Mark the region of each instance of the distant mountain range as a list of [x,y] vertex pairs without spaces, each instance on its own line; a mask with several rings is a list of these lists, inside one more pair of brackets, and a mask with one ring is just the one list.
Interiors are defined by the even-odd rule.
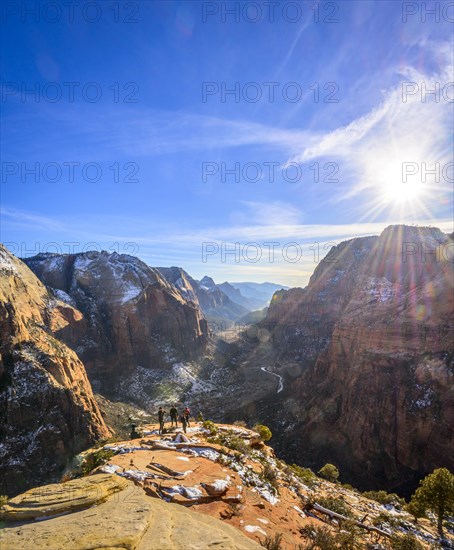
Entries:
[[212,279],[206,276],[200,281],[195,280],[186,272],[182,268],[176,267],[169,268],[157,268],[163,277],[180,291],[184,298],[193,302],[199,307],[208,321],[213,323],[231,323],[235,321],[250,311],[244,307],[240,303],[233,301],[216,285]]
[[268,306],[274,293],[280,290],[288,290],[289,287],[267,282],[262,283],[242,282],[225,282],[217,286],[222,291],[233,301],[241,305],[249,311],[254,311],[262,309]]
[[[262,309],[268,306],[275,291],[288,289],[288,287],[272,283],[252,283],[248,282],[232,283],[226,282],[217,285],[212,278],[205,276],[199,281],[192,278],[186,271],[178,267],[156,268],[168,282],[177,287],[185,298],[192,301],[200,307],[207,320],[213,323],[223,323],[228,325],[234,322],[243,322],[249,319],[248,314]],[[251,318],[256,319],[260,317],[259,313]]]

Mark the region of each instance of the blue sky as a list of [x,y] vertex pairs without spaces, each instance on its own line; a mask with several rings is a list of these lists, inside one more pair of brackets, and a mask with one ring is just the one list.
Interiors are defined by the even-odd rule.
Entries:
[[[427,223],[452,232],[453,193],[452,144],[453,87],[452,14],[442,2],[426,2],[426,9],[439,9],[439,14],[424,13],[424,2],[320,1],[315,13],[313,0],[298,3],[278,2],[272,19],[267,2],[253,2],[245,13],[244,2],[80,2],[57,13],[50,2],[40,2],[39,22],[31,11],[37,2],[27,2],[29,12],[20,12],[20,3],[4,2],[2,42],[2,123],[1,240],[19,255],[31,255],[31,250],[64,251],[97,248],[134,253],[153,266],[180,265],[197,279],[208,273],[217,281],[272,281],[302,287],[331,244],[355,236],[379,233],[389,222]],[[39,181],[29,171],[38,165]],[[423,87],[440,91],[424,96]],[[425,174],[424,165],[439,175]],[[238,16],[225,14],[236,7]],[[38,89],[37,97],[25,90]]]

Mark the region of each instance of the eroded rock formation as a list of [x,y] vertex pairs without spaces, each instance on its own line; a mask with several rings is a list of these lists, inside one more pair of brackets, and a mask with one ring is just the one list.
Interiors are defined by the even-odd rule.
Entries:
[[11,495],[25,488],[58,476],[74,454],[89,446],[98,438],[107,437],[109,433],[93,396],[84,366],[73,351],[53,336],[54,332],[64,331],[68,326],[82,318],[79,311],[55,298],[26,266],[0,245],[0,467],[1,493]]
[[89,252],[82,254],[68,255],[43,254],[24,260],[45,285],[54,289],[70,303],[74,303],[84,316],[83,324],[73,326],[72,332],[62,332],[57,334],[74,348],[84,363],[91,379],[96,381],[99,388],[110,391],[115,387],[119,379],[127,380],[137,367],[150,370],[165,368],[171,361],[196,359],[205,349],[208,339],[207,323],[197,305],[183,297],[176,287],[167,282],[157,269],[153,269],[137,258],[127,255],[110,254],[106,252]]
[[418,477],[442,465],[454,469],[454,311],[453,240],[438,229],[401,226],[390,226],[378,237],[359,238],[344,242],[333,248],[318,266],[305,289],[293,289],[276,293],[261,327],[269,332],[272,343],[268,358],[275,356],[275,371],[285,376],[289,365],[297,369],[298,377],[286,377],[286,388],[279,400],[284,412],[276,422],[280,425],[281,439],[280,448],[295,460],[318,467],[328,461],[336,463],[344,474],[343,478],[363,487],[385,484],[389,488],[404,490],[412,486]]

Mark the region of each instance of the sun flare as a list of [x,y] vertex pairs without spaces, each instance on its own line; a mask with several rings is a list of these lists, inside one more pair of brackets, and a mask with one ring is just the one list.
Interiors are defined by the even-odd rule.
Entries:
[[398,180],[396,181],[391,181],[384,186],[383,193],[383,199],[388,202],[393,203],[395,202],[400,203],[407,203],[414,202],[422,196],[424,190],[422,182],[406,181]]

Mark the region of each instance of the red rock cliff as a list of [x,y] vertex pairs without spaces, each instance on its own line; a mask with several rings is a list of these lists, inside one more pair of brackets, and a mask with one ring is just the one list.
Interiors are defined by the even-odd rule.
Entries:
[[94,399],[84,366],[74,352],[52,336],[52,331],[61,330],[82,317],[79,311],[55,299],[29,269],[0,245],[0,484],[0,493],[11,495],[25,488],[53,479],[58,476],[74,454],[93,444],[96,439],[109,436],[109,432]]
[[[281,449],[292,439],[293,459],[319,466],[328,461],[337,463],[347,480],[364,487],[385,484],[390,488],[406,490],[418,476],[442,465],[454,469],[454,313],[453,240],[435,228],[391,226],[379,236],[354,239],[334,247],[316,269],[307,287],[277,293],[273,299],[267,318],[263,323],[273,336],[274,349],[282,367],[291,362],[302,366],[301,375],[287,386],[282,398],[284,409],[289,402],[292,407],[285,416],[293,425],[292,432],[282,432]],[[298,444],[294,443],[295,431],[300,435]]]

